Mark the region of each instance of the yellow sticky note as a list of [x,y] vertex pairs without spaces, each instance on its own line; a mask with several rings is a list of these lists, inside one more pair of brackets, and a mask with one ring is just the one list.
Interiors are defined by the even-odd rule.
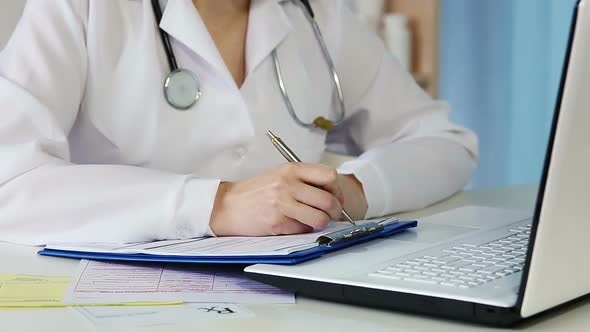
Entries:
[[[37,307],[62,307],[73,306],[76,304],[69,304],[62,301],[71,281],[71,277],[50,276],[16,275],[14,274],[0,274],[0,308]],[[149,302],[147,303],[120,303],[112,304],[106,303],[98,305],[135,306],[153,306],[182,304],[179,302]]]
[[65,293],[71,281],[71,277],[35,276],[10,274],[12,275],[0,275],[0,307],[63,307],[68,305],[62,302]]

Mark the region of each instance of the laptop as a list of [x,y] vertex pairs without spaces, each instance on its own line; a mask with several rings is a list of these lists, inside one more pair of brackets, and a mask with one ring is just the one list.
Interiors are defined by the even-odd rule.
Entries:
[[576,5],[563,72],[535,209],[532,218],[525,215],[495,210],[484,213],[479,210],[450,211],[435,216],[437,222],[421,222],[417,229],[400,235],[355,246],[299,265],[289,266],[259,264],[247,267],[245,271],[250,278],[311,297],[335,301],[397,310],[499,326],[508,326],[586,295],[590,292],[590,243],[590,181],[588,175],[590,168],[590,90],[590,44],[585,41],[590,32],[590,0],[580,0]]

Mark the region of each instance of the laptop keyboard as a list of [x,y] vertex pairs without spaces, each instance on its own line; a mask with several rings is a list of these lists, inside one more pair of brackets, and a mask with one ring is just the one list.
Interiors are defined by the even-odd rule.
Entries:
[[440,255],[427,255],[391,265],[370,274],[372,276],[384,277],[396,280],[403,280],[426,284],[463,288],[471,288],[518,272],[523,269],[530,235],[530,225],[510,229],[511,235],[479,245],[465,244],[446,249],[440,251]]

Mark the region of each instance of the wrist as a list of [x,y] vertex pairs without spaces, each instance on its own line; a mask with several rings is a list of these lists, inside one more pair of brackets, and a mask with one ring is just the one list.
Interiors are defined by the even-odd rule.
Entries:
[[214,203],[209,222],[209,226],[212,232],[217,235],[223,235],[227,233],[227,229],[224,229],[223,220],[223,214],[225,203],[225,197],[232,187],[233,183],[229,182],[221,182],[218,187],[215,198]]
[[368,208],[368,204],[362,183],[358,180],[354,174],[339,174],[339,181],[344,194],[344,202],[343,207],[355,219],[364,219]]

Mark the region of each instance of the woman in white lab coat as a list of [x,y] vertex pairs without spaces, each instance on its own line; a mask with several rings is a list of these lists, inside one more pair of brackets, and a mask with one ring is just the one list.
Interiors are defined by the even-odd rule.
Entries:
[[[340,112],[331,77],[311,27],[300,7],[288,0],[160,0],[163,12],[159,27],[169,35],[178,64],[198,76],[203,96],[187,111],[178,111],[168,104],[161,87],[170,70],[150,1],[29,0],[22,18],[0,58],[0,240],[37,245],[53,241],[95,241],[124,242],[217,235],[262,235],[300,233],[325,226],[329,219],[338,219],[342,205],[357,219],[423,207],[451,195],[463,187],[476,167],[477,141],[472,132],[448,122],[448,104],[430,99],[384,48],[380,40],[366,28],[339,1],[321,0],[310,2],[341,81],[347,119],[331,132],[299,126],[287,111],[277,83],[271,52],[276,49],[288,93],[298,118],[307,123],[319,116],[336,120]],[[288,165],[264,135],[268,129],[280,136],[307,164]],[[335,170],[318,164],[325,149],[360,155]]]

